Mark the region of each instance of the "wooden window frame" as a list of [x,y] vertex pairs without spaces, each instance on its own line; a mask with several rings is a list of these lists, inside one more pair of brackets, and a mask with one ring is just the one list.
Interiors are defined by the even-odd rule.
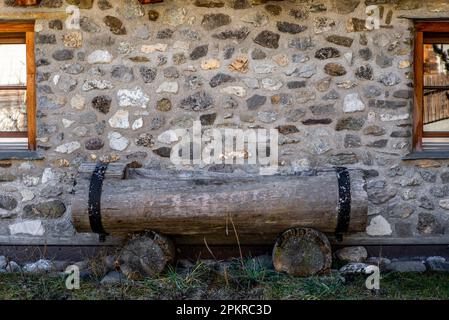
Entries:
[[[34,21],[4,22],[0,22],[0,33],[12,33],[10,34],[18,33],[25,34],[26,56],[26,69],[27,75],[26,86],[22,87],[12,86],[7,87],[11,89],[26,89],[27,113],[27,132],[0,132],[0,137],[28,137],[28,150],[32,151],[36,150],[36,134],[37,130],[36,123],[36,101],[35,78],[36,71],[35,60],[35,44]],[[10,43],[17,43],[18,40],[12,35]]]

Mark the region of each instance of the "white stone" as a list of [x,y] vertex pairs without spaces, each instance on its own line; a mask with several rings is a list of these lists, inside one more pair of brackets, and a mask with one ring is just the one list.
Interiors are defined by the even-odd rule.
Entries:
[[78,94],[77,94],[73,96],[70,101],[71,107],[75,109],[80,110],[84,109],[85,105],[85,98],[82,96]]
[[143,125],[143,118],[139,118],[135,120],[132,125],[132,130],[136,130],[142,127]]
[[158,52],[164,52],[167,50],[168,44],[158,43],[157,44],[151,45],[142,45],[141,50],[142,53],[152,53],[157,51]]
[[57,147],[55,150],[56,152],[70,154],[81,147],[80,143],[76,141],[74,141],[72,142],[66,143]]
[[130,90],[124,89],[117,91],[118,105],[121,107],[137,107],[146,108],[148,103],[150,99],[149,98],[143,91],[140,87],[134,87],[136,88]]
[[51,261],[43,259],[41,259],[33,263],[28,263],[24,265],[23,270],[28,273],[40,273],[47,272],[51,271],[54,267],[53,263]]
[[221,91],[223,93],[233,95],[240,97],[242,97],[246,96],[246,91],[243,87],[239,86],[227,86],[229,87],[222,88]]
[[126,149],[129,143],[129,140],[121,135],[120,133],[116,132],[109,132],[108,137],[109,141],[109,145],[111,149],[119,151],[122,151]]
[[166,144],[170,144],[174,142],[176,142],[180,140],[178,136],[175,131],[171,130],[169,130],[160,134],[157,139],[160,142]]
[[91,64],[106,64],[112,62],[113,57],[108,51],[104,50],[97,50],[93,52],[87,57],[87,62]]
[[242,80],[245,85],[249,88],[252,89],[256,89],[260,88],[259,82],[258,79],[254,78],[243,78]]
[[449,199],[443,199],[439,201],[439,206],[444,209],[449,210]]
[[15,223],[9,225],[9,230],[11,235],[25,235],[23,234],[34,236],[43,236],[45,231],[41,221],[39,220],[32,220],[30,221],[26,221]]
[[25,186],[30,187],[35,186],[39,184],[40,178],[39,176],[35,176],[27,175],[23,177],[22,181]]
[[25,189],[20,190],[20,191],[22,198],[22,202],[25,202],[30,201],[34,199],[35,195],[32,191]]
[[352,66],[353,62],[353,54],[352,52],[348,52],[344,54],[344,57],[349,65]]
[[43,172],[41,180],[42,184],[45,184],[52,181],[56,179],[56,175],[55,172],[53,172],[52,168],[45,168]]
[[275,91],[280,89],[283,85],[283,84],[280,80],[269,78],[265,78],[263,79],[262,80],[262,87],[267,90],[271,91]]
[[7,219],[12,218],[17,215],[16,214],[16,213],[2,209],[0,209],[0,220],[3,219]]
[[371,219],[369,226],[366,229],[367,234],[371,236],[383,236],[390,235],[392,234],[392,230],[390,225],[386,219],[383,216],[379,215]]
[[107,80],[87,80],[83,83],[82,88],[83,91],[100,90],[106,90],[114,88],[114,86],[111,81]]
[[365,105],[361,99],[360,98],[358,93],[352,93],[345,96],[343,104],[343,111],[346,113],[361,111],[365,110]]
[[64,128],[68,128],[74,123],[76,122],[72,120],[70,120],[63,118],[62,121]]
[[387,122],[394,121],[398,121],[405,120],[409,119],[409,114],[400,114],[396,115],[388,114],[381,114],[380,117],[381,121]]
[[269,74],[273,72],[277,69],[277,65],[273,63],[262,63],[254,66],[254,72],[260,74]]
[[184,41],[175,41],[173,45],[173,50],[188,51],[189,49],[189,43]]
[[175,94],[178,92],[179,88],[179,86],[177,82],[171,82],[167,81],[165,82],[164,82],[157,88],[156,93],[170,93]]
[[120,109],[110,118],[108,122],[112,128],[120,128],[124,129],[129,128],[129,112],[126,110]]
[[56,74],[53,78],[53,84],[56,86],[58,84],[61,77],[59,74]]

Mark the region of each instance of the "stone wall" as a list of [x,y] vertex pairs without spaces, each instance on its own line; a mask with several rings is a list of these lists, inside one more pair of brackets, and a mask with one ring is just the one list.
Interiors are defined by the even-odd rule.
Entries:
[[[369,208],[370,222],[365,237],[417,238],[449,235],[449,172],[446,161],[422,161],[406,162],[400,159],[410,151],[411,140],[412,72],[412,42],[411,23],[399,15],[426,15],[449,11],[447,1],[355,0],[314,1],[212,0],[178,1],[166,0],[162,3],[142,6],[135,0],[43,0],[38,8],[14,8],[9,0],[0,5],[0,17],[12,17],[22,13],[33,14],[39,18],[36,23],[36,41],[38,120],[38,149],[46,159],[39,161],[1,161],[0,166],[0,238],[3,242],[27,239],[70,238],[76,234],[70,222],[70,199],[74,175],[80,162],[100,160],[130,162],[147,167],[172,168],[168,157],[172,140],[161,133],[172,128],[191,128],[193,120],[200,120],[203,126],[243,128],[279,128],[279,159],[283,170],[296,170],[339,165],[365,169],[368,177]],[[81,31],[67,29],[64,20],[51,17],[63,14],[68,4],[78,4],[81,9]],[[379,4],[382,14],[381,29],[370,31],[364,27],[366,5]]]

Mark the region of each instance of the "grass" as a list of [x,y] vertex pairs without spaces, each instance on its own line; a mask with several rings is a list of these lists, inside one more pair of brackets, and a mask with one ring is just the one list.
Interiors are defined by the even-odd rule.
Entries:
[[78,290],[69,290],[65,288],[64,275],[46,275],[0,274],[0,299],[49,299],[53,300],[68,299],[82,300],[113,299],[243,299],[293,299],[297,300],[346,299],[449,299],[449,275],[441,273],[411,274],[388,273],[382,275],[381,290],[377,292],[368,291],[364,285],[364,277],[357,277],[347,282],[337,274],[321,277],[302,278],[289,276],[246,263],[242,264],[238,260],[234,262],[210,264],[199,263],[189,269],[178,269],[170,268],[158,278],[146,278],[140,281],[126,282],[106,286],[100,284],[100,278],[80,282],[82,287]]

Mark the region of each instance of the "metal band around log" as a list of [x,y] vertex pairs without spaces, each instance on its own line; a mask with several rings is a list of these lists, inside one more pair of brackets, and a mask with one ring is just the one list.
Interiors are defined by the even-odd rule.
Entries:
[[351,188],[350,175],[348,169],[344,167],[337,167],[336,169],[338,184],[339,193],[338,212],[338,217],[336,231],[337,238],[341,238],[342,234],[347,232],[350,224],[351,212]]
[[101,213],[101,199],[103,182],[108,165],[107,163],[98,163],[95,168],[92,174],[90,182],[88,197],[88,209],[89,219],[91,230],[95,233],[99,234],[99,241],[104,242],[105,238],[108,234],[104,229],[102,224]]

